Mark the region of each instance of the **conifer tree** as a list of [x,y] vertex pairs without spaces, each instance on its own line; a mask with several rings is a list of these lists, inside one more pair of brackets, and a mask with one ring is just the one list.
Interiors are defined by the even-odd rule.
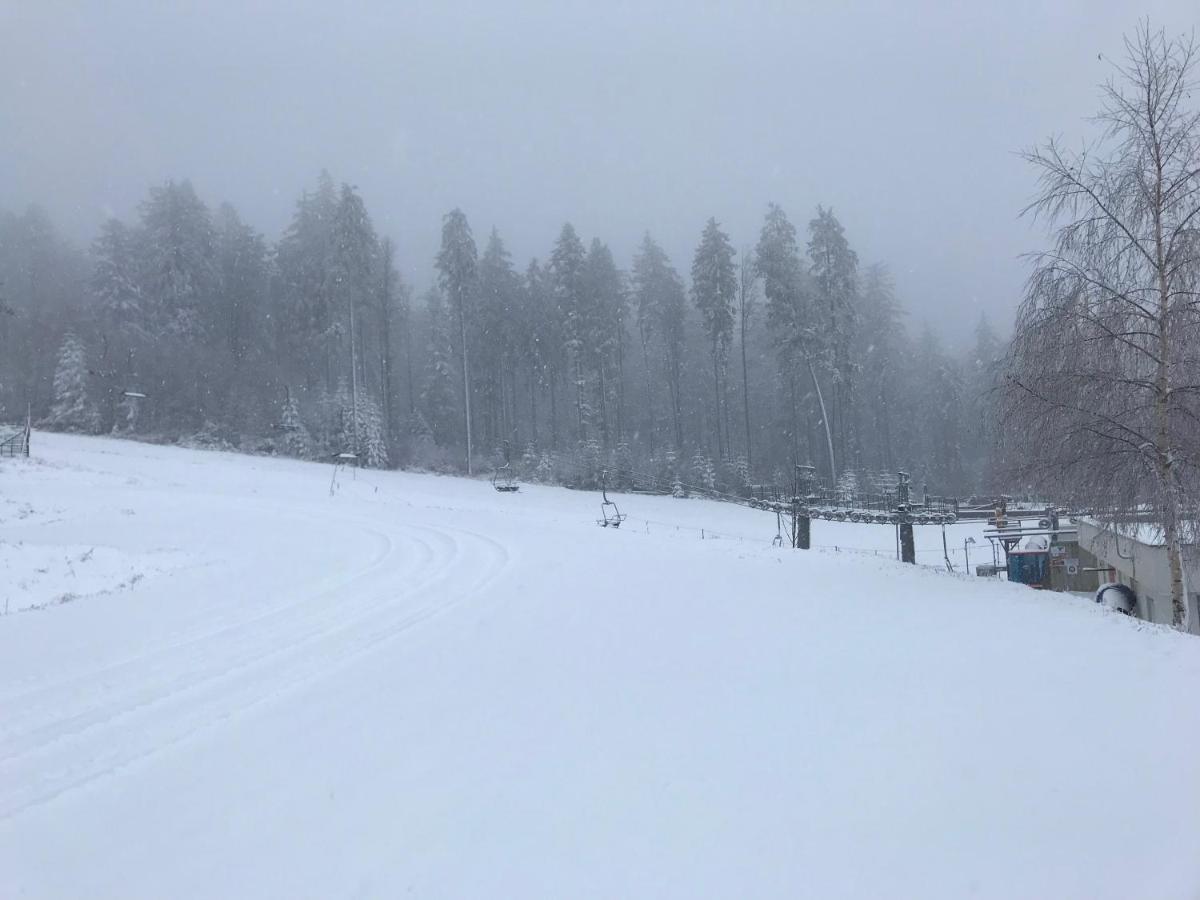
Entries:
[[521,339],[518,316],[520,280],[512,265],[511,257],[497,230],[493,228],[479,264],[479,290],[478,309],[474,324],[476,336],[475,378],[485,441],[497,447],[501,441],[514,439],[516,408],[510,409],[505,394],[511,399],[518,346]]
[[462,381],[463,410],[467,468],[468,474],[473,473],[473,460],[470,363],[469,322],[473,316],[478,284],[477,250],[466,215],[457,207],[444,217],[441,248],[437,257],[440,284],[457,320]]
[[790,463],[796,463],[810,455],[801,453],[800,440],[806,429],[802,429],[797,369],[807,370],[819,403],[819,416],[825,432],[827,455],[831,481],[837,481],[831,428],[816,370],[820,342],[807,275],[800,260],[796,231],[781,207],[773,203],[768,208],[755,253],[756,269],[763,282],[768,324],[779,359],[778,375],[788,394],[787,436],[790,447]]
[[281,413],[280,428],[283,432],[282,443],[283,450],[287,455],[297,458],[306,458],[311,450],[311,438],[301,418],[298,404],[292,393],[288,391]]
[[[633,263],[633,281],[638,323],[648,377],[654,370],[649,358],[652,346],[661,359],[669,396],[674,450],[682,453],[683,442],[682,405],[682,382],[685,333],[686,296],[682,282],[666,254],[650,235],[646,233]],[[648,378],[646,407],[651,411],[654,404]],[[649,429],[654,428],[652,411]]]
[[190,182],[169,182],[151,189],[149,197],[140,210],[147,243],[147,275],[151,292],[157,303],[161,326],[167,334],[197,338],[201,333],[207,305],[213,300],[217,279],[215,263],[215,232],[209,210],[196,194]]
[[727,451],[727,429],[725,425],[725,376],[733,329],[734,304],[737,294],[737,277],[734,262],[734,252],[727,235],[721,230],[715,218],[709,218],[696,251],[692,267],[692,293],[694,301],[700,312],[703,326],[709,341],[713,376],[714,398],[714,417],[719,458],[724,459]]
[[54,402],[45,423],[50,427],[62,430],[92,433],[98,428],[98,415],[87,388],[87,366],[83,344],[74,333],[67,333],[60,348],[53,382]]
[[588,439],[593,410],[587,399],[587,380],[584,367],[584,352],[588,336],[588,312],[586,308],[585,273],[585,249],[573,227],[568,223],[563,226],[550,258],[549,269],[554,300],[563,328],[564,345],[574,384],[578,440]]
[[856,455],[854,436],[852,432],[854,389],[854,367],[851,357],[851,347],[856,320],[857,256],[848,243],[843,228],[831,209],[818,206],[817,215],[809,224],[810,239],[808,249],[811,276],[815,291],[816,311],[820,340],[813,343],[821,368],[827,373],[833,385],[831,410],[838,457],[845,465],[848,455]]
[[584,273],[584,331],[586,336],[584,354],[588,370],[594,372],[601,438],[606,449],[614,437],[619,440],[623,430],[624,324],[627,300],[623,276],[617,268],[609,248],[598,239],[593,239],[588,252]]
[[899,442],[907,443],[903,430],[906,418],[903,412],[906,369],[911,355],[901,307],[896,300],[891,276],[883,265],[871,265],[865,272],[861,301],[861,327],[857,335],[858,347],[857,354],[861,368],[861,432],[874,435],[867,444],[865,460],[870,467],[893,473],[901,463],[896,450]]
[[449,315],[440,291],[435,288],[426,293],[429,337],[426,355],[426,363],[420,399],[422,413],[436,443],[440,446],[446,446],[450,441],[455,413],[455,403],[452,341],[450,335]]

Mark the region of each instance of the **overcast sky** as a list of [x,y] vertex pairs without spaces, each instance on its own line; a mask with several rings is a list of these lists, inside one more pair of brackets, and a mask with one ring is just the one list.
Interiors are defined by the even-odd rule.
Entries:
[[1014,152],[1054,133],[1080,139],[1109,66],[1099,55],[1120,56],[1122,36],[1144,15],[1173,32],[1190,31],[1200,19],[1196,0],[1005,2],[786,3],[342,2],[311,0],[176,2],[0,0],[0,206],[15,210],[39,201],[72,239],[87,242],[104,216],[132,217],[149,184],[186,176],[212,205],[227,199],[273,240],[286,225],[297,197],[323,167],[361,189],[379,231],[397,240],[403,271],[420,288],[429,283],[442,214],[456,205],[466,210],[481,245],[495,224],[519,264],[547,253],[563,221],[608,242],[623,266],[648,228],[685,274],[705,219],[716,215],[738,245],[753,245],[767,202],[778,201],[802,230],[819,202],[834,207],[862,261],[888,262],[916,323],[928,317],[951,339],[962,340],[985,308],[1006,328],[1026,274],[1018,254],[1037,245],[1041,235],[1017,217],[1032,188],[1031,174]]

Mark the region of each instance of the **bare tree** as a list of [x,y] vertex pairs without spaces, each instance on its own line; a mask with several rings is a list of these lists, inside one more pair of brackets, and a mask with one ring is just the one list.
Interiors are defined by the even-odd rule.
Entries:
[[1172,39],[1144,24],[1126,42],[1127,59],[1103,87],[1099,139],[1083,152],[1069,152],[1054,140],[1024,155],[1040,174],[1040,191],[1027,210],[1052,227],[1053,247],[1033,256],[1035,267],[1021,308],[1001,390],[1007,435],[1024,437],[1008,449],[1008,470],[1117,524],[1151,516],[1168,549],[1173,616],[1176,627],[1187,629],[1189,614],[1183,579],[1182,545],[1196,530],[1200,421],[1200,298],[1196,292],[1200,258],[1200,117],[1190,93],[1197,49],[1193,39]]

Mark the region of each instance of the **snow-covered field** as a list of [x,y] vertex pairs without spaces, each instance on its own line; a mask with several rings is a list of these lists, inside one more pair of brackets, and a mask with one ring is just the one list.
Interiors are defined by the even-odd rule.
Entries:
[[[329,466],[36,433],[33,459],[0,462],[0,752],[0,897],[219,897],[936,897],[1179,898],[1200,896],[1200,642],[1105,612],[1082,600],[895,563],[892,528],[814,523],[815,551],[773,549],[774,516],[710,501],[618,497],[630,518],[620,532],[596,527],[597,495],[536,486],[503,496],[482,481],[382,472],[342,475],[332,496]],[[917,529],[922,561],[941,562],[941,529]],[[960,554],[967,527],[953,527],[949,543]]]

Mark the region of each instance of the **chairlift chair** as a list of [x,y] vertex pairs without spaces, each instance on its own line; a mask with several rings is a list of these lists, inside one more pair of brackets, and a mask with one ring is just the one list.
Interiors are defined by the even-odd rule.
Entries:
[[596,523],[604,527],[608,527],[619,528],[621,523],[626,519],[626,515],[621,513],[615,502],[612,501],[607,497],[606,488],[602,483],[602,495],[603,499],[601,504],[602,518]]
[[519,491],[519,486],[514,477],[511,462],[511,446],[509,441],[505,440],[503,446],[504,463],[493,471],[491,479],[492,486],[499,492],[506,493],[513,493]]
[[511,493],[519,491],[519,487],[512,473],[511,466],[507,461],[503,466],[496,468],[493,473],[491,479],[492,486],[499,492],[507,493]]

